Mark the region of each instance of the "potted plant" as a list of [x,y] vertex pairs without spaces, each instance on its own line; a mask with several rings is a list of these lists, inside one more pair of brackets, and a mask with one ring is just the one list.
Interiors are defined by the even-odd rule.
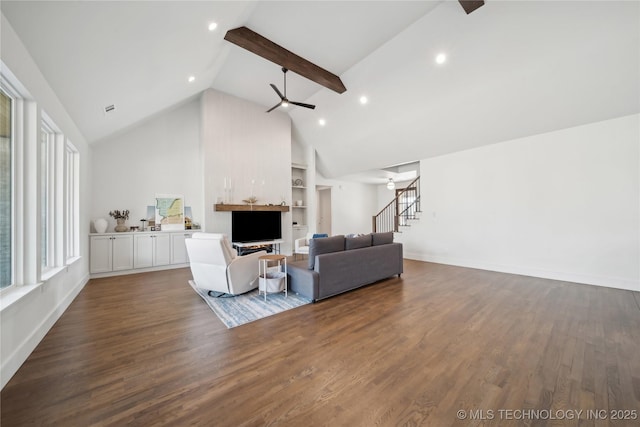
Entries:
[[117,232],[123,232],[128,231],[128,227],[124,224],[129,217],[129,210],[115,210],[109,212],[109,215],[115,219],[117,224],[114,230]]

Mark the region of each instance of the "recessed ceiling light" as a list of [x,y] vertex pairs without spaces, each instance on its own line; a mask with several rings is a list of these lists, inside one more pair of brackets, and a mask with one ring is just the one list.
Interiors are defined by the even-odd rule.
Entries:
[[447,59],[446,54],[442,53],[441,53],[436,56],[435,60],[437,64],[441,64],[445,63]]
[[369,99],[365,96],[361,96],[360,99],[360,103],[364,105],[365,104],[367,104],[368,100]]
[[191,83],[195,81],[195,76],[189,76],[188,78],[188,82]]
[[210,31],[214,31],[217,27],[218,24],[214,22],[211,22],[208,26],[208,30]]
[[326,123],[325,119],[322,118],[318,120],[319,125],[321,126],[325,126]]

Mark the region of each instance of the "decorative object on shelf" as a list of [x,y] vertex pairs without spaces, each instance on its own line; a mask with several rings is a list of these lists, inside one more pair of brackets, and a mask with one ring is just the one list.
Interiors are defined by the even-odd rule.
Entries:
[[224,186],[223,201],[218,204],[220,204],[224,203],[229,204],[231,204],[233,199],[233,191],[232,182],[231,178],[224,177]]
[[299,187],[303,186],[303,180],[301,179],[297,179],[294,181],[294,185]]
[[105,233],[108,226],[108,222],[104,218],[101,218],[94,220],[94,227],[97,233]]
[[141,231],[146,231],[146,227],[145,226],[147,221],[148,220],[144,218],[140,220],[142,222]]
[[139,227],[137,226],[131,226],[130,229],[131,232],[137,232],[139,229]]
[[298,207],[303,206],[303,201],[301,200],[296,200],[295,203],[296,207],[297,205]]
[[117,232],[125,232],[130,229],[125,225],[126,221],[129,217],[129,210],[115,210],[109,212],[109,215],[115,219],[116,219],[117,226],[113,229]]
[[119,232],[125,232],[130,230],[126,224],[126,220],[122,218],[119,218],[115,220],[117,224],[114,228],[114,231]]
[[242,201],[244,202],[251,205],[255,204],[257,202],[257,198],[254,196],[252,196],[245,199]]

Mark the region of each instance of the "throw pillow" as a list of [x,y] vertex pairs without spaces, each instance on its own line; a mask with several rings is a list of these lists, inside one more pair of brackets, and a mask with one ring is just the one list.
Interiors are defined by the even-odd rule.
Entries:
[[371,235],[363,235],[361,236],[353,237],[349,237],[345,238],[345,250],[357,249],[359,248],[370,247],[372,244],[372,239]]
[[386,232],[382,233],[373,233],[371,234],[372,240],[372,246],[374,246],[393,243],[393,232]]
[[319,238],[324,238],[328,237],[328,234],[322,233],[315,233],[317,234],[313,234],[312,238],[314,239]]
[[343,251],[345,247],[345,239],[343,235],[335,236],[317,239],[311,239],[309,243],[309,269],[313,270],[315,266],[315,257],[322,254]]

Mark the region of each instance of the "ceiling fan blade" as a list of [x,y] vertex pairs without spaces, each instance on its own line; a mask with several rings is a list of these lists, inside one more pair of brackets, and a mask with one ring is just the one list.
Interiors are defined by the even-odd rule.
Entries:
[[480,7],[484,5],[484,0],[459,0],[459,2],[467,14],[471,13]]
[[315,105],[307,104],[298,102],[290,101],[291,104],[307,108],[311,109],[315,109]]
[[270,84],[270,85],[278,95],[281,99],[281,100],[285,98],[284,97],[277,87],[273,84]]
[[288,50],[246,27],[240,27],[228,31],[225,35],[224,39],[268,60],[286,68],[323,86],[338,93],[346,92],[346,88],[338,76],[316,65]]
[[268,113],[272,111],[281,105],[281,102],[280,102],[268,110],[266,112]]

